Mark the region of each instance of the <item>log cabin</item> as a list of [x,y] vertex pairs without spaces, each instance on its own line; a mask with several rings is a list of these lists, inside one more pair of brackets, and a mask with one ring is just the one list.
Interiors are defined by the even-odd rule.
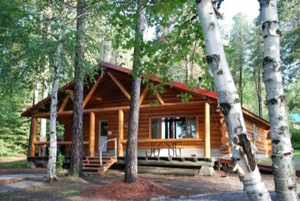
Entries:
[[[230,156],[230,149],[228,136],[223,116],[218,107],[218,100],[217,93],[197,87],[190,88],[183,84],[174,81],[163,86],[163,91],[159,93],[152,89],[162,82],[162,78],[142,74],[149,81],[142,83],[140,99],[140,113],[138,129],[138,156],[146,158],[154,157],[159,158],[166,157],[171,162],[173,158],[209,159]],[[88,80],[84,86],[83,109],[83,142],[84,148],[83,153],[86,158],[83,165],[83,169],[88,169],[88,163],[92,163],[95,157],[99,158],[101,165],[106,155],[113,155],[113,158],[109,158],[113,163],[124,157],[126,145],[130,99],[131,99],[130,90],[133,78],[130,69],[100,61],[98,71],[93,82]],[[60,139],[57,143],[61,148],[62,153],[67,157],[71,156],[72,136],[72,110],[73,106],[72,97],[74,83],[70,82],[58,90],[57,121],[63,128]],[[270,126],[268,122],[243,107],[243,113],[249,137],[257,148],[256,157],[267,157],[271,153],[269,135]],[[22,113],[22,117],[30,117],[32,121],[28,154],[28,160],[40,157],[37,150],[41,146],[49,146],[49,141],[43,142],[39,141],[38,133],[38,120],[42,118],[50,118],[50,106],[51,98],[48,97]],[[183,101],[182,94],[190,96],[189,101]]]

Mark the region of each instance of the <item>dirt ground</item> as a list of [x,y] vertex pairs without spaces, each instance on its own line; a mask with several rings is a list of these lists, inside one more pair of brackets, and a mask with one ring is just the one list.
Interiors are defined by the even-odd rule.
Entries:
[[[132,184],[123,184],[124,174],[121,170],[110,170],[101,175],[96,175],[88,176],[78,179],[67,177],[60,177],[57,182],[46,183],[46,176],[39,179],[35,178],[34,181],[40,181],[29,188],[26,188],[4,192],[0,192],[0,200],[23,201],[48,201],[52,200],[59,201],[77,201],[116,200],[228,200],[247,200],[247,197],[243,191],[243,186],[236,174],[218,172],[213,176],[202,176],[198,175],[192,176],[184,176],[164,175],[143,173],[139,175],[137,182]],[[263,174],[263,179],[269,191],[274,195],[274,184],[272,175]]]

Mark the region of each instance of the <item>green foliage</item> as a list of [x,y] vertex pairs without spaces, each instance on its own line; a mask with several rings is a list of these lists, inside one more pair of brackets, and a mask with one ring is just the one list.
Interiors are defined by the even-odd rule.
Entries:
[[300,148],[300,130],[298,129],[291,129],[291,132],[290,130],[292,137],[291,139],[293,147],[298,148]]
[[281,43],[281,49],[282,49],[281,53],[282,59],[283,74],[284,84],[288,84],[295,81],[299,79],[300,74],[300,70],[299,66],[300,62],[300,34],[299,36],[300,28],[300,24],[299,20],[300,16],[300,9],[298,5],[300,4],[300,0],[296,0],[290,1],[286,0],[278,1],[278,9],[279,13],[280,27],[282,34],[283,39]]
[[295,80],[297,81],[290,83],[286,88],[286,92],[285,90],[286,95],[287,105],[290,112],[291,113],[300,113],[300,104],[299,100],[300,96],[300,82],[299,80]]
[[28,142],[28,138],[30,125],[28,120],[20,117],[21,112],[27,107],[26,101],[25,104],[22,102],[27,100],[23,98],[26,93],[23,95],[19,90],[19,93],[11,94],[2,94],[0,101],[0,119],[1,123],[0,132],[0,156],[7,156],[22,155],[26,153]]
[[190,94],[186,93],[181,93],[176,96],[179,97],[180,97],[182,102],[186,103],[190,101],[189,100],[193,98],[194,97]]
[[56,169],[58,172],[62,170],[63,169],[63,165],[65,160],[65,156],[63,155],[59,152],[58,152],[57,156],[56,165]]
[[[297,150],[294,150],[294,159],[300,159],[300,150],[299,149],[295,149]],[[294,147],[295,147],[295,146],[294,145]]]

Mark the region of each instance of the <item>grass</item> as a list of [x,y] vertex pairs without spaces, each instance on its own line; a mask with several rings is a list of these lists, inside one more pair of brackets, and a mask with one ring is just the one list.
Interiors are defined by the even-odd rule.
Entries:
[[21,157],[0,157],[0,168],[25,168],[29,167],[29,164],[27,160],[25,159],[27,158]]
[[81,191],[79,190],[63,190],[65,191],[60,191],[55,194],[58,196],[64,196],[62,197],[67,196],[80,194]]
[[35,187],[33,188],[38,189],[42,189],[44,186],[44,184],[38,184],[33,186]]
[[300,159],[300,150],[298,149],[296,150],[294,150],[294,159]]

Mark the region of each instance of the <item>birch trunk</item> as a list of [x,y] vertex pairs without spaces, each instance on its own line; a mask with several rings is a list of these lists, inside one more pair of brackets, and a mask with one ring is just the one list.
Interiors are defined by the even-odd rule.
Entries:
[[76,40],[75,63],[74,65],[75,69],[74,90],[73,113],[73,129],[72,134],[73,138],[72,143],[72,153],[70,169],[70,175],[78,178],[81,174],[82,166],[83,144],[83,89],[84,67],[84,61],[85,39],[84,33],[86,26],[85,14],[86,0],[77,0],[77,27]]
[[[51,26],[50,23],[52,16],[52,10],[50,6],[48,6],[44,9],[43,13],[42,18],[42,28],[45,32],[42,32],[42,34],[45,39],[49,39],[49,34],[51,30]],[[50,63],[49,57],[47,54],[44,59],[45,61],[45,65],[43,73],[42,88],[42,99],[44,99],[48,97],[48,91],[49,86],[47,77],[48,78]],[[47,120],[43,118],[42,120],[41,118],[40,129],[40,142],[44,142],[48,140],[46,139],[47,125]],[[46,145],[42,145],[40,148],[39,153],[40,156],[46,156]]]
[[140,103],[139,105],[140,100],[141,78],[141,56],[140,49],[143,38],[144,25],[145,9],[141,4],[141,0],[137,0],[137,10],[138,18],[135,33],[135,41],[133,70],[133,74],[134,78],[131,87],[131,95],[129,116],[128,129],[128,135],[126,153],[125,173],[124,182],[127,183],[132,183],[136,181],[138,176],[137,167],[137,141],[138,135],[139,115]]
[[284,91],[282,83],[281,63],[280,56],[280,37],[279,24],[277,10],[277,0],[260,0],[260,11],[263,23],[264,53],[263,67],[264,67],[263,77],[266,89],[266,101],[268,108],[268,112],[270,120],[271,129],[272,149],[273,175],[274,174],[275,187],[276,195],[278,200],[299,200],[297,192],[297,187],[295,171],[293,161],[293,149],[291,143],[291,136],[289,130],[288,116],[286,108]]
[[52,82],[51,104],[50,109],[50,142],[48,168],[48,174],[47,178],[48,182],[52,182],[53,180],[57,180],[56,171],[57,148],[57,134],[56,130],[57,110],[57,93],[59,81],[60,73],[62,65],[62,61],[63,41],[65,33],[64,26],[63,26],[65,18],[66,13],[65,6],[65,0],[61,1],[61,24],[62,22],[61,28],[59,32],[57,49],[56,51],[56,55],[53,68],[54,68],[54,72]]
[[219,106],[224,116],[227,126],[227,130],[229,135],[232,154],[232,158],[235,163],[234,171],[235,169],[244,185],[244,188],[250,200],[271,200],[270,196],[263,182],[255,160],[255,147],[249,140],[244,121],[241,108],[240,99],[226,60],[222,39],[218,22],[217,23],[216,11],[212,4],[212,0],[196,0],[196,6],[199,19],[201,23],[205,41],[208,65],[209,71],[213,73],[216,88],[218,93],[219,101]]

